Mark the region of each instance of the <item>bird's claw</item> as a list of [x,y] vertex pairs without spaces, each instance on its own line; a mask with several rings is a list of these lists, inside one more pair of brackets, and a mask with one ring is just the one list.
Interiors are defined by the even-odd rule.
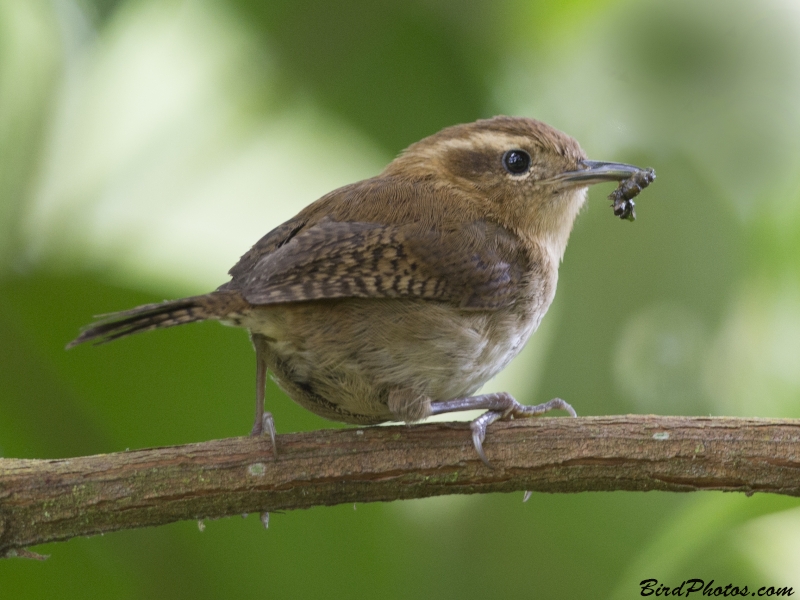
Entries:
[[270,438],[273,451],[273,457],[277,457],[276,432],[273,415],[269,412],[264,412],[260,420],[255,423],[250,434],[253,437],[257,437],[268,434]]
[[577,414],[572,406],[561,398],[555,398],[545,403],[533,407],[535,412],[532,414],[542,414],[554,410],[563,410],[569,413],[571,417],[576,418]]
[[269,434],[272,446],[273,452],[273,457],[277,457],[276,431],[273,417],[271,413],[265,412],[262,418],[262,430],[266,430]]
[[486,456],[482,444],[485,438],[486,430],[486,426],[477,419],[475,419],[471,424],[473,445],[478,455],[484,464],[489,468],[493,468]]

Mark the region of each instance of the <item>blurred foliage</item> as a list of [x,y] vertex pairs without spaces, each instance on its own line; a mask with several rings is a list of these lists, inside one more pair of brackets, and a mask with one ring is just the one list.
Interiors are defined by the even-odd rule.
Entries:
[[[406,145],[445,126],[502,113],[537,117],[575,136],[593,159],[623,161],[657,168],[658,180],[638,201],[639,220],[632,225],[613,218],[604,197],[609,187],[594,189],[569,244],[555,305],[529,347],[491,386],[510,390],[527,403],[562,396],[584,414],[635,413],[800,416],[800,9],[792,0],[714,0],[426,1],[314,3],[280,0],[0,0],[0,455],[19,457],[63,457],[240,435],[250,428],[255,361],[245,333],[210,323],[134,337],[108,346],[62,350],[91,315],[207,289],[224,282],[226,269],[261,235],[336,186],[374,174]],[[128,598],[305,597],[639,597],[639,580],[655,577],[672,586],[693,576],[741,585],[793,585],[798,589],[800,522],[793,498],[612,493],[564,495],[453,497],[367,506],[323,508],[274,516],[266,533],[253,517],[208,523],[202,534],[192,522],[36,548],[54,556],[46,563],[0,562],[1,597]],[[268,399],[280,432],[335,426],[299,408],[270,384]]]

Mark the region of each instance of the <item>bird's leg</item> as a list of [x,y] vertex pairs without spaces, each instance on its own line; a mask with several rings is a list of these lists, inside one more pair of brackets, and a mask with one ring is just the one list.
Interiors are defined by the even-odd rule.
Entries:
[[527,418],[543,414],[551,410],[561,409],[567,412],[573,417],[577,416],[575,410],[566,402],[559,398],[555,398],[545,403],[533,406],[523,405],[518,402],[509,394],[505,392],[500,392],[431,403],[431,415],[460,411],[486,409],[488,411],[470,422],[474,446],[480,458],[487,466],[491,466],[483,450],[483,443],[488,425],[499,419],[522,418]]
[[[251,338],[256,354],[257,371],[256,376],[256,401],[255,420],[250,436],[260,436],[268,432],[271,440],[273,452],[273,458],[277,457],[276,435],[273,417],[270,412],[265,412],[265,397],[267,370],[267,364],[266,359],[268,350],[265,337],[258,334],[251,334]],[[260,519],[264,527],[268,529],[269,519],[269,512],[260,513]]]
[[259,334],[252,334],[251,339],[255,349],[257,366],[256,379],[256,402],[255,419],[253,427],[251,431],[251,436],[259,436],[268,433],[271,440],[273,451],[273,456],[277,456],[276,435],[274,421],[272,415],[264,410],[265,402],[266,378],[267,374],[267,364],[266,359],[268,351],[266,338]]

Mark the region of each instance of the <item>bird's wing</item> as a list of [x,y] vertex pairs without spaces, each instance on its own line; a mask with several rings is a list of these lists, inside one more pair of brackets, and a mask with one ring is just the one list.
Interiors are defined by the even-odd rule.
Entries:
[[442,230],[423,226],[419,223],[389,223],[339,221],[326,217],[311,225],[290,221],[276,229],[267,236],[231,270],[232,280],[225,288],[238,290],[249,303],[257,305],[336,298],[387,298],[408,297],[442,301],[466,308],[495,308],[512,304],[519,286],[529,270],[529,258],[515,237],[502,227],[483,220],[472,221]]

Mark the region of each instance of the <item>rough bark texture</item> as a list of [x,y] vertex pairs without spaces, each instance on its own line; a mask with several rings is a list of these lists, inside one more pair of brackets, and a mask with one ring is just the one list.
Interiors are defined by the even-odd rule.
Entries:
[[117,530],[158,525],[185,519],[213,518],[252,512],[286,510],[343,503],[385,501],[439,495],[518,491],[563,492],[627,490],[766,492],[800,496],[800,420],[635,416],[585,418],[542,418],[491,425],[484,448],[494,468],[486,468],[475,454],[467,423],[435,424],[319,431],[278,436],[278,457],[274,458],[268,438],[233,438],[186,445],[59,460],[0,459],[0,556],[29,556],[26,546]]

